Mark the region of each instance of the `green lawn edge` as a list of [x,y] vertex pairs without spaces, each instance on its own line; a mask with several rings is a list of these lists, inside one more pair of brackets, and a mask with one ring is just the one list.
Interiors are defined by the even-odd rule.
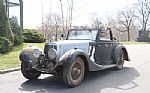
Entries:
[[120,42],[118,43],[125,44],[130,44],[128,45],[133,44],[150,44],[150,42]]
[[24,48],[31,44],[31,45],[36,46],[42,49],[42,51],[44,47],[44,43],[25,43],[21,45],[13,48],[9,53],[3,54],[0,55],[0,70],[2,70],[14,68],[20,67],[21,61],[20,63],[19,56],[20,53],[23,49]]

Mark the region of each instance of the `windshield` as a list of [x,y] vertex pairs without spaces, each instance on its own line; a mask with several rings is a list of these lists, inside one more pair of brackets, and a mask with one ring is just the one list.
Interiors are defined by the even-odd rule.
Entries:
[[70,30],[68,36],[68,40],[81,40],[79,39],[88,40],[95,40],[96,38],[96,36],[98,32],[98,30]]

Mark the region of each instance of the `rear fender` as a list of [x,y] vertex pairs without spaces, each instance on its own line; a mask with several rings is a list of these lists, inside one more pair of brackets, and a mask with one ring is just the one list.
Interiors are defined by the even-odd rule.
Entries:
[[125,47],[126,46],[120,45],[116,46],[116,47],[113,54],[113,59],[115,59],[115,55],[119,54],[121,50],[123,51],[124,55],[124,60],[129,61],[130,61],[130,59],[127,51]]

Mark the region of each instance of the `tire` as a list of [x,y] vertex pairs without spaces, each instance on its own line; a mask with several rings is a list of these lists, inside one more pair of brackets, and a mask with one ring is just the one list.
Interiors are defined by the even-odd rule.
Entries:
[[41,73],[35,70],[30,68],[27,62],[22,62],[21,65],[21,71],[24,77],[27,79],[33,80],[38,78],[41,74]]
[[121,70],[123,68],[124,62],[124,53],[121,49],[119,53],[115,55],[115,62],[117,66],[116,65],[115,70]]
[[70,87],[75,87],[79,85],[83,79],[84,78],[85,68],[83,60],[79,57],[76,57],[74,61],[67,64],[67,66],[64,66],[63,71],[63,79],[66,84]]

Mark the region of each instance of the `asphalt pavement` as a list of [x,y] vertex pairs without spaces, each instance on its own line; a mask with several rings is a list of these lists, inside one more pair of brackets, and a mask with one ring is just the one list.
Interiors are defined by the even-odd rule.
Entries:
[[150,45],[146,44],[147,45],[126,45],[127,50],[128,50],[131,61],[129,62],[125,62],[124,68],[122,70],[116,71],[109,69],[101,71],[94,72],[90,72],[85,75],[84,79],[81,84],[77,87],[73,88],[69,88],[66,86],[61,78],[52,76],[53,75],[42,75],[38,78],[40,79],[30,81],[24,78],[21,73],[20,71],[16,71],[4,74],[0,74],[0,93],[149,93],[150,89],[150,62]]

